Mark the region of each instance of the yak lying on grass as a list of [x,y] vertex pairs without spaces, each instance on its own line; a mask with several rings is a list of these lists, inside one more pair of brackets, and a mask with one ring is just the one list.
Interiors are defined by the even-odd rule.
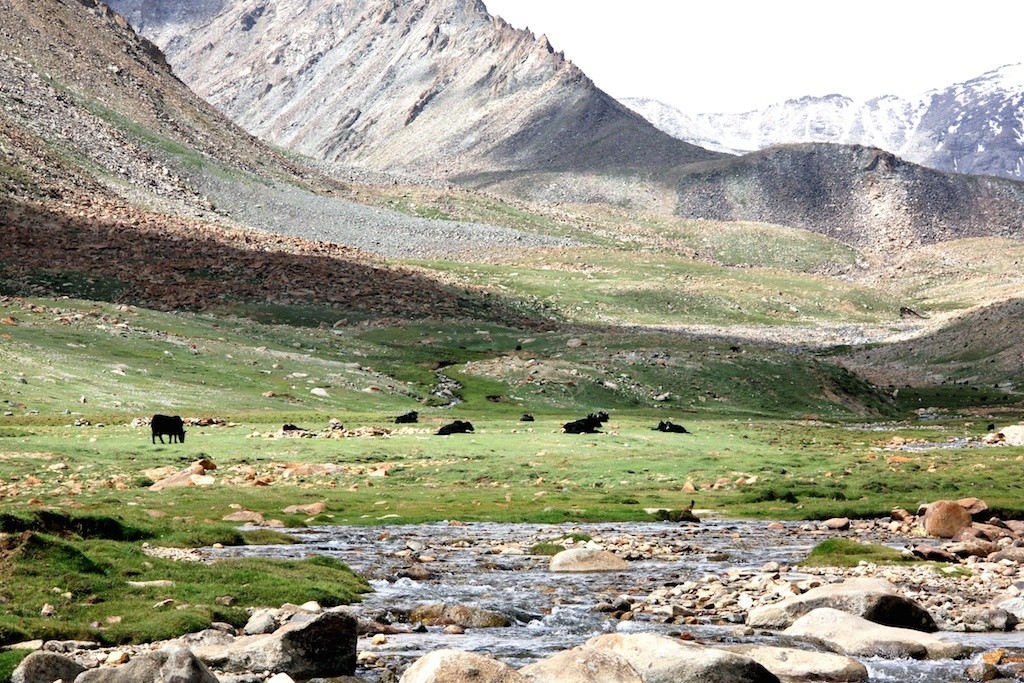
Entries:
[[400,415],[395,418],[394,422],[398,424],[410,424],[418,422],[418,411],[411,411],[404,414]]
[[690,433],[684,426],[675,424],[670,421],[663,421],[665,420],[659,422],[658,426],[652,429],[656,431],[671,433],[677,433],[688,434]]
[[599,411],[601,412],[589,414],[587,417],[563,424],[563,430],[566,433],[579,434],[591,434],[600,432],[599,428],[604,423],[608,421],[609,417],[605,411]]
[[171,443],[178,442],[183,443],[185,439],[185,433],[183,419],[179,416],[169,416],[157,414],[152,417],[151,422],[151,427],[152,433],[151,442],[155,444],[157,437],[162,445],[164,443],[163,436],[168,435]]
[[436,435],[449,435],[461,433],[470,433],[474,432],[473,425],[467,421],[455,420],[454,422],[444,425],[437,430]]

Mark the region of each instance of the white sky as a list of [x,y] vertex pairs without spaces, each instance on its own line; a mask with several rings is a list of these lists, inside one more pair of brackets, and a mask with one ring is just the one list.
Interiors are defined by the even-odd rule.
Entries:
[[483,0],[489,11],[514,25],[547,36],[556,50],[562,51],[603,89],[615,97],[651,97],[690,112],[738,112],[759,108],[794,97],[839,93],[858,100],[886,94],[913,96],[970,79],[1001,66],[1024,62],[1024,0],[974,0],[970,2],[945,0]]

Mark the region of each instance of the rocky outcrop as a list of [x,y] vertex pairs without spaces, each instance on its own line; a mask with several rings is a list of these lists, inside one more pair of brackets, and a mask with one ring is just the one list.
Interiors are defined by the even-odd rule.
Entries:
[[747,616],[747,623],[750,627],[781,629],[790,626],[797,618],[816,609],[826,607],[844,611],[879,624],[932,632],[937,628],[932,616],[915,602],[900,595],[892,584],[882,579],[848,579],[842,583],[824,585],[776,603],[752,609]]
[[870,657],[932,659],[962,658],[967,656],[973,651],[969,646],[944,640],[934,635],[915,630],[885,626],[846,612],[829,608],[820,608],[802,616],[783,632],[785,635],[819,644],[843,655],[855,657]]

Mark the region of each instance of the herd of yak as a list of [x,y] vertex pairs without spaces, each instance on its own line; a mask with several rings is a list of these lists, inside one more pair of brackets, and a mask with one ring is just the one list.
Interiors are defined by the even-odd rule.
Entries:
[[[161,444],[165,443],[163,437],[168,435],[170,443],[184,443],[185,437],[184,420],[179,416],[169,416],[157,414],[152,417],[151,422],[152,437],[151,441],[154,445],[159,437]],[[600,433],[600,427],[610,419],[607,412],[601,411],[564,424],[562,432],[572,434],[589,434]],[[440,427],[435,434],[443,436],[474,432],[473,426],[469,421],[456,420]],[[685,427],[663,420],[653,430],[670,433],[689,433]],[[398,424],[418,423],[418,411],[411,411],[395,418],[394,422]],[[534,422],[534,417],[529,414],[524,414],[519,421],[526,422]]]

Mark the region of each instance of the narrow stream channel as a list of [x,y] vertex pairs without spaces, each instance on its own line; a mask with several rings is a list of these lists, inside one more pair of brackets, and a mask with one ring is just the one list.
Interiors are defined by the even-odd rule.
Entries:
[[[634,621],[622,621],[592,609],[597,603],[614,601],[620,594],[641,598],[668,582],[682,582],[735,569],[757,571],[769,560],[788,566],[800,561],[820,539],[796,532],[798,524],[787,525],[779,532],[766,531],[766,522],[712,520],[690,526],[665,523],[619,523],[556,525],[479,523],[452,525],[444,523],[374,527],[323,527],[295,531],[301,545],[228,548],[210,551],[213,556],[261,556],[297,559],[312,554],[335,556],[371,580],[374,590],[358,608],[361,614],[379,620],[427,603],[465,604],[499,612],[514,619],[513,627],[468,629],[461,635],[446,635],[441,627],[432,627],[421,633],[390,635],[382,646],[360,640],[360,650],[371,650],[393,671],[401,671],[419,656],[438,648],[455,648],[488,654],[518,667],[581,644],[595,635],[612,632],[691,633],[700,642],[711,645],[746,642],[778,644],[777,635],[737,636],[735,625],[670,625],[639,617]],[[522,550],[541,540],[554,540],[576,532],[607,538],[622,535],[668,538],[693,544],[694,551],[673,561],[633,560],[626,572],[556,575],[547,571],[548,558],[522,554]],[[961,679],[968,662],[947,660],[933,661],[863,659],[873,682],[944,683]],[[944,637],[986,648],[1023,645],[1024,637],[1019,633],[942,633]],[[430,579],[398,578],[409,566],[409,552],[437,559],[429,563]],[[362,670],[358,673],[369,681],[380,680],[374,670]]]

